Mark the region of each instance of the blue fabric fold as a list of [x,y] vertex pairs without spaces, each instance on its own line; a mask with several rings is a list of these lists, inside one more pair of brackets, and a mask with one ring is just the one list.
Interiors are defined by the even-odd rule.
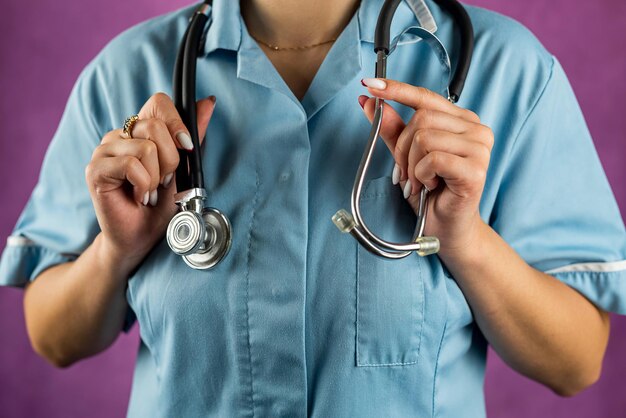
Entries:
[[24,245],[7,245],[0,259],[0,286],[6,286],[23,287],[29,282],[33,280],[45,270],[56,265],[74,260],[77,256],[71,255],[61,254],[39,245],[32,243]]
[[[77,258],[77,255],[59,253],[48,248],[37,244],[32,241],[23,245],[14,245],[8,244],[2,253],[0,260],[0,286],[7,286],[23,288],[30,282],[36,279],[41,273],[47,269],[57,265],[73,261]],[[128,307],[123,326],[123,331],[128,332],[132,327],[136,320],[136,315],[132,309]]]
[[550,273],[550,274],[578,291],[598,307],[608,312],[626,315],[626,270],[609,272],[596,272],[592,271],[582,272],[570,272]]

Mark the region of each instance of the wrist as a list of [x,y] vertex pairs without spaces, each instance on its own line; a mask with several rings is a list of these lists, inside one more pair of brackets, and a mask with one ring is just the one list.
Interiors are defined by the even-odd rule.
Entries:
[[490,234],[493,231],[490,226],[485,223],[478,214],[470,227],[466,231],[467,237],[463,244],[452,248],[442,248],[438,256],[451,272],[470,268],[474,269],[479,268],[486,259],[486,249]]
[[118,278],[123,281],[127,280],[131,273],[141,261],[142,258],[130,256],[123,252],[102,233],[100,233],[95,238],[92,245],[97,264],[101,271],[107,271],[113,276]]

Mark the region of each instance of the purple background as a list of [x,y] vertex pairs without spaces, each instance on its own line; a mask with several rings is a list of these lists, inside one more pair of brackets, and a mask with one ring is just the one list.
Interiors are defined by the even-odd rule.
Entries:
[[[0,243],[8,236],[35,183],[45,150],[60,118],[71,87],[82,68],[110,39],[127,27],[153,16],[190,4],[186,1],[119,0],[103,2],[92,0],[55,1],[41,0],[34,2],[2,1],[0,49],[0,124],[3,134],[0,140]],[[626,118],[623,100],[626,95],[626,2],[622,0],[600,0],[573,2],[569,0],[525,0],[521,1],[471,0],[470,3],[496,10],[513,17],[527,25],[562,63],[570,78],[585,114],[602,161],[624,215],[626,211],[626,166],[623,162],[626,152]],[[0,292],[0,417],[122,417],[126,410],[138,337],[137,327],[128,335],[122,335],[114,345],[103,354],[62,371],[54,369],[33,353],[26,336],[22,308],[22,293],[18,290],[2,288]],[[626,318],[613,316],[611,337],[601,381],[574,399],[561,399],[537,384],[517,375],[491,352],[486,386],[489,415],[495,417],[598,417],[609,418],[626,417]]]

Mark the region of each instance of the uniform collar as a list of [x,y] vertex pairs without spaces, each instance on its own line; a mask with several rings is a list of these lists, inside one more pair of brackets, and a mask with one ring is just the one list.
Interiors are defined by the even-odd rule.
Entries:
[[205,51],[206,54],[218,49],[237,51],[241,45],[242,31],[242,21],[240,13],[240,5],[239,0],[213,0],[211,9],[210,22],[207,26],[208,32],[206,36]]
[[[343,88],[351,82],[362,71],[361,52],[361,42],[373,42],[375,26],[383,0],[362,0],[360,7],[329,52],[302,101],[298,101],[284,82],[276,72],[271,63],[256,43],[249,35],[241,17],[239,0],[213,0],[210,28],[206,37],[205,54],[219,49],[237,51],[237,77],[250,82],[279,92],[290,98],[296,104],[311,118]],[[423,0],[404,0],[394,18],[391,30],[393,36],[409,27],[418,24],[431,30],[437,30],[433,17]]]
[[[242,33],[242,20],[240,14],[240,5],[238,0],[212,0],[211,23],[206,37],[205,50],[206,54],[218,49],[237,51],[241,47]],[[411,13],[403,13],[400,9],[396,14],[392,28],[392,34],[400,31],[393,28],[402,28],[417,23],[422,27],[433,33],[437,30],[437,25],[425,0],[404,0],[398,8],[407,10]],[[357,12],[360,36],[361,41],[373,43],[376,23],[383,0],[363,0]]]
[[[429,7],[424,0],[405,0],[399,5],[392,24],[392,36],[398,33],[407,26],[415,25],[415,23],[432,33],[436,32],[437,26]],[[384,0],[362,0],[358,13],[361,41],[366,42],[373,43],[376,25],[379,13]]]

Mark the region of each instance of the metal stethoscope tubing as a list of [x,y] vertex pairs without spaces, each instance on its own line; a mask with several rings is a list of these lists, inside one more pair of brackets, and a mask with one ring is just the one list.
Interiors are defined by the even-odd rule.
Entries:
[[[375,111],[369,138],[357,171],[351,195],[351,214],[341,208],[331,219],[342,232],[350,233],[362,246],[375,255],[391,259],[398,259],[406,257],[415,251],[422,257],[439,252],[439,240],[435,237],[424,236],[428,207],[428,190],[423,187],[420,191],[417,214],[417,222],[411,243],[395,243],[384,240],[370,231],[362,217],[360,209],[360,199],[368,168],[370,164],[381,129],[384,107],[384,100],[376,98]],[[474,43],[473,28],[470,19],[462,5],[455,0],[434,0],[451,15],[460,31],[461,39],[461,45],[459,51],[459,59],[455,73],[448,87],[448,100],[454,103],[459,100],[470,66]],[[385,78],[387,61],[390,51],[390,28],[393,16],[401,0],[386,0],[381,10],[376,27],[375,42],[375,51],[377,55],[375,78]]]

